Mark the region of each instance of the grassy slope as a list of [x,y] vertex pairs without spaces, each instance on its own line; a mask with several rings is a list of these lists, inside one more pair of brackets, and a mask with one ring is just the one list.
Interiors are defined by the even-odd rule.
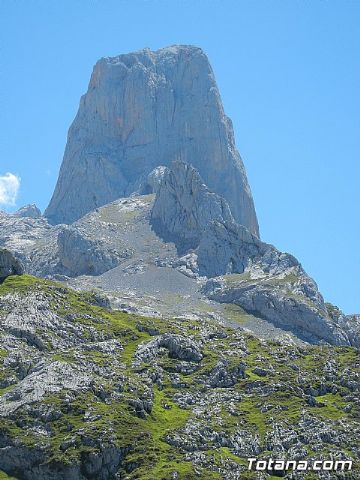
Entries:
[[[118,339],[124,347],[117,359],[120,363],[114,364],[115,377],[125,379],[121,391],[114,398],[114,380],[97,378],[105,395],[104,401],[95,391],[86,391],[71,397],[70,407],[66,390],[57,396],[49,395],[43,402],[61,413],[60,417],[47,423],[52,432],[48,441],[48,461],[68,463],[79,461],[82,455],[98,449],[89,441],[85,446],[82,439],[86,437],[96,439],[103,434],[105,439],[122,448],[129,450],[123,463],[124,478],[150,480],[172,479],[173,472],[177,472],[179,480],[198,478],[206,480],[225,478],[215,469],[226,461],[246,465],[246,458],[240,458],[227,448],[210,448],[203,452],[209,460],[209,468],[199,467],[195,470],[193,464],[186,460],[186,452],[172,446],[166,441],[166,435],[182,428],[192,419],[194,414],[191,408],[181,408],[173,398],[179,389],[172,386],[166,374],[161,389],[153,385],[153,407],[151,413],[144,418],[138,418],[129,404],[129,399],[147,396],[142,381],[142,371],[162,367],[165,372],[175,371],[176,361],[165,355],[158,359],[156,364],[149,363],[136,368],[132,366],[133,355],[139,344],[152,338],[146,331],[139,331],[139,322],[145,329],[154,328],[160,333],[168,331],[185,334],[203,343],[204,358],[197,371],[187,374],[180,374],[181,380],[190,391],[202,392],[204,387],[203,380],[211,371],[225,352],[230,368],[242,361],[246,361],[248,377],[237,382],[233,390],[242,394],[242,400],[235,405],[236,415],[223,408],[218,419],[214,419],[214,430],[218,421],[222,430],[235,431],[240,418],[243,428],[256,435],[263,441],[273,422],[278,421],[286,425],[295,425],[304,409],[322,418],[336,422],[340,420],[358,421],[353,412],[343,410],[347,403],[343,398],[350,393],[340,385],[337,393],[318,397],[321,407],[309,407],[304,397],[291,388],[291,384],[296,384],[299,370],[313,388],[320,384],[320,375],[324,366],[329,359],[342,368],[354,369],[357,359],[355,350],[350,348],[312,347],[301,350],[296,349],[296,354],[290,366],[287,355],[287,348],[274,342],[266,344],[253,337],[241,333],[247,348],[245,358],[243,350],[237,348],[240,333],[221,327],[215,327],[224,332],[225,338],[216,337],[207,342],[201,337],[201,327],[194,322],[180,322],[175,319],[164,321],[139,317],[119,312],[112,312],[94,305],[91,294],[78,293],[52,282],[25,275],[21,277],[9,277],[0,287],[0,297],[15,292],[24,295],[33,290],[45,292],[54,311],[61,316],[72,314],[75,322],[104,333],[109,338]],[[1,420],[1,432],[32,448],[38,444],[39,437],[31,432],[36,420],[20,410],[17,415],[17,421],[6,419]],[[286,377],[287,382],[283,388],[261,399],[256,393],[243,394],[256,381],[264,386],[283,382]],[[87,365],[100,366],[113,365],[114,359],[110,354],[89,350],[86,354]],[[50,349],[46,354],[48,358],[76,363],[79,358],[72,349],[65,351],[54,351]],[[258,365],[267,367],[272,366],[274,370],[270,376],[261,377],[251,371]],[[9,374],[5,367],[1,372],[1,364],[8,352],[3,348],[0,352],[0,378]],[[261,408],[265,400],[276,407],[271,409],[271,414],[262,412]],[[84,411],[91,411],[92,419],[84,421]],[[64,445],[70,438],[73,442],[72,447],[64,449]],[[324,445],[323,455],[331,451],[331,445]],[[254,473],[244,473],[243,478],[255,478]],[[11,478],[0,472],[0,478]],[[11,386],[0,392],[10,391]]]

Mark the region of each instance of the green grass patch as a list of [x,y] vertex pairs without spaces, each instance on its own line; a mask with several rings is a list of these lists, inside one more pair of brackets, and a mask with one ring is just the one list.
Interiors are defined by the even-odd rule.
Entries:
[[342,398],[339,394],[328,393],[328,394],[321,396],[317,396],[316,399],[317,402],[325,403],[325,407],[319,407],[321,408],[313,407],[313,409],[317,408],[318,412],[320,415],[332,420],[337,420],[343,417],[347,416],[343,409],[347,404]]
[[251,315],[247,314],[241,307],[235,304],[224,304],[223,306],[225,315],[228,320],[233,321],[234,321],[240,324],[240,325],[246,323],[246,322],[250,317],[251,319]]
[[2,348],[0,348],[0,362],[4,360],[8,355],[8,351],[6,349]]
[[4,472],[5,471],[0,470],[0,480],[18,480],[15,477],[11,476]]
[[50,286],[52,283],[46,280],[37,278],[27,274],[22,275],[12,275],[6,278],[0,285],[0,296],[5,295],[9,293],[24,293],[28,292],[31,288],[39,286],[44,287]]
[[251,277],[249,272],[246,272],[242,273],[236,273],[224,275],[223,278],[227,285],[229,285],[241,283],[251,280]]

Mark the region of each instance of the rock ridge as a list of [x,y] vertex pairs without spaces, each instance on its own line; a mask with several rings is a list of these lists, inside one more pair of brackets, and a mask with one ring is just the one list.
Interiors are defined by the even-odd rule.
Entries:
[[315,282],[306,273],[297,259],[289,254],[278,251],[274,246],[261,241],[244,227],[235,221],[225,199],[210,191],[201,178],[198,171],[191,166],[179,161],[173,163],[165,173],[156,195],[151,218],[153,227],[158,235],[168,241],[173,241],[183,256],[185,268],[207,279],[203,291],[209,298],[221,303],[235,303],[249,313],[264,318],[283,329],[293,331],[299,338],[312,343],[327,342],[337,345],[347,345],[360,346],[360,331],[357,319],[346,318],[340,311],[330,315]]

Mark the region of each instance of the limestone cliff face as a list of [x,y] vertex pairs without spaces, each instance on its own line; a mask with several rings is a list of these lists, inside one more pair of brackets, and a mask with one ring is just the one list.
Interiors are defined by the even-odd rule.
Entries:
[[214,76],[206,55],[198,48],[191,46],[173,46],[154,52],[148,49],[112,58],[103,58],[95,65],[87,92],[81,99],[78,113],[69,131],[68,140],[56,188],[45,214],[52,223],[71,223],[86,213],[117,198],[128,196],[135,192],[143,192],[149,173],[159,166],[167,166],[176,159],[195,166],[211,190],[221,195],[228,201],[232,214],[237,221],[258,236],[258,225],[251,193],[242,161],[236,149],[231,121],[225,115]]

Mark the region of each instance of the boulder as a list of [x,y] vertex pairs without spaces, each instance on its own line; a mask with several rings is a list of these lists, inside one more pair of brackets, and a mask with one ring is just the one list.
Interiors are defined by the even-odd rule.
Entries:
[[71,276],[88,275],[100,275],[106,271],[116,267],[120,261],[120,256],[118,252],[107,245],[103,240],[92,237],[86,230],[82,229],[77,225],[72,226],[65,226],[60,230],[57,240],[59,261],[64,268],[67,275]]
[[22,264],[9,250],[1,248],[0,251],[0,280],[5,278],[11,275],[21,275],[25,272]]

